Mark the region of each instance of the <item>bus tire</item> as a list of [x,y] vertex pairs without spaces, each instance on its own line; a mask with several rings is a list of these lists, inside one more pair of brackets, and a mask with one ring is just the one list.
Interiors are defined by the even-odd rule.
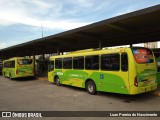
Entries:
[[56,76],[55,79],[55,84],[58,86],[60,86],[60,80],[58,76]]
[[92,95],[95,95],[97,93],[96,88],[96,87],[95,83],[91,80],[87,82],[86,85],[87,92]]

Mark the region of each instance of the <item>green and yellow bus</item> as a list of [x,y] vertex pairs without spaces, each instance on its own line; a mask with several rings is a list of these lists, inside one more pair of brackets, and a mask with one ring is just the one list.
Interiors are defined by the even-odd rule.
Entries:
[[152,52],[150,49],[141,47],[133,47],[131,48],[124,48],[108,49],[96,50],[92,49],[73,52],[65,55],[54,56],[50,57],[50,61],[48,69],[48,81],[58,85],[62,84],[84,88],[91,94],[96,94],[97,91],[109,92],[116,93],[133,95],[143,93],[157,89],[156,70],[157,72],[156,63]]
[[157,62],[157,82],[159,86],[160,84],[160,52],[158,51],[159,52],[154,52],[155,59]]
[[34,75],[34,70],[33,59],[29,58],[19,57],[13,57],[15,58],[11,58],[7,60],[4,60],[3,63],[3,68],[2,73],[3,71],[3,76],[8,77],[11,79],[15,78],[24,77],[33,77]]

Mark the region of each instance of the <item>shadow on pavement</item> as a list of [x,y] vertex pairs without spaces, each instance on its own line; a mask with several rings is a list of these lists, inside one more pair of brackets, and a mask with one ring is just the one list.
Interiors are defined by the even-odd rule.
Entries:
[[[149,101],[151,99],[155,99],[155,96],[151,93],[153,92],[141,93],[143,94],[132,95],[120,94],[116,93],[102,92],[97,92],[96,96],[99,96],[113,98],[118,99],[123,102],[126,103],[138,102]],[[58,87],[63,87],[74,90],[74,91],[78,91],[87,92],[85,89],[71,86],[65,85],[61,85]],[[55,85],[57,84],[51,83]]]

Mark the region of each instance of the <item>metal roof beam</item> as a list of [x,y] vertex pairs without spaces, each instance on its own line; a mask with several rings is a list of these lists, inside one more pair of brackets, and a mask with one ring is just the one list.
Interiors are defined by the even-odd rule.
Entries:
[[121,23],[112,23],[105,25],[108,26],[122,31],[126,32],[130,34],[134,34],[137,33],[137,30],[134,28],[130,26],[125,25]]

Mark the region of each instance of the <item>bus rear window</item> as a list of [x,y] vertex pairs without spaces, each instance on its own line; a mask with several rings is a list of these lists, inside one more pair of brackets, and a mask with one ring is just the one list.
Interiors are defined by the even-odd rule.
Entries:
[[137,63],[153,63],[154,60],[153,57],[152,51],[150,49],[140,48],[132,48],[132,51],[135,59]]
[[17,61],[19,65],[25,65],[32,64],[32,59],[20,59]]

